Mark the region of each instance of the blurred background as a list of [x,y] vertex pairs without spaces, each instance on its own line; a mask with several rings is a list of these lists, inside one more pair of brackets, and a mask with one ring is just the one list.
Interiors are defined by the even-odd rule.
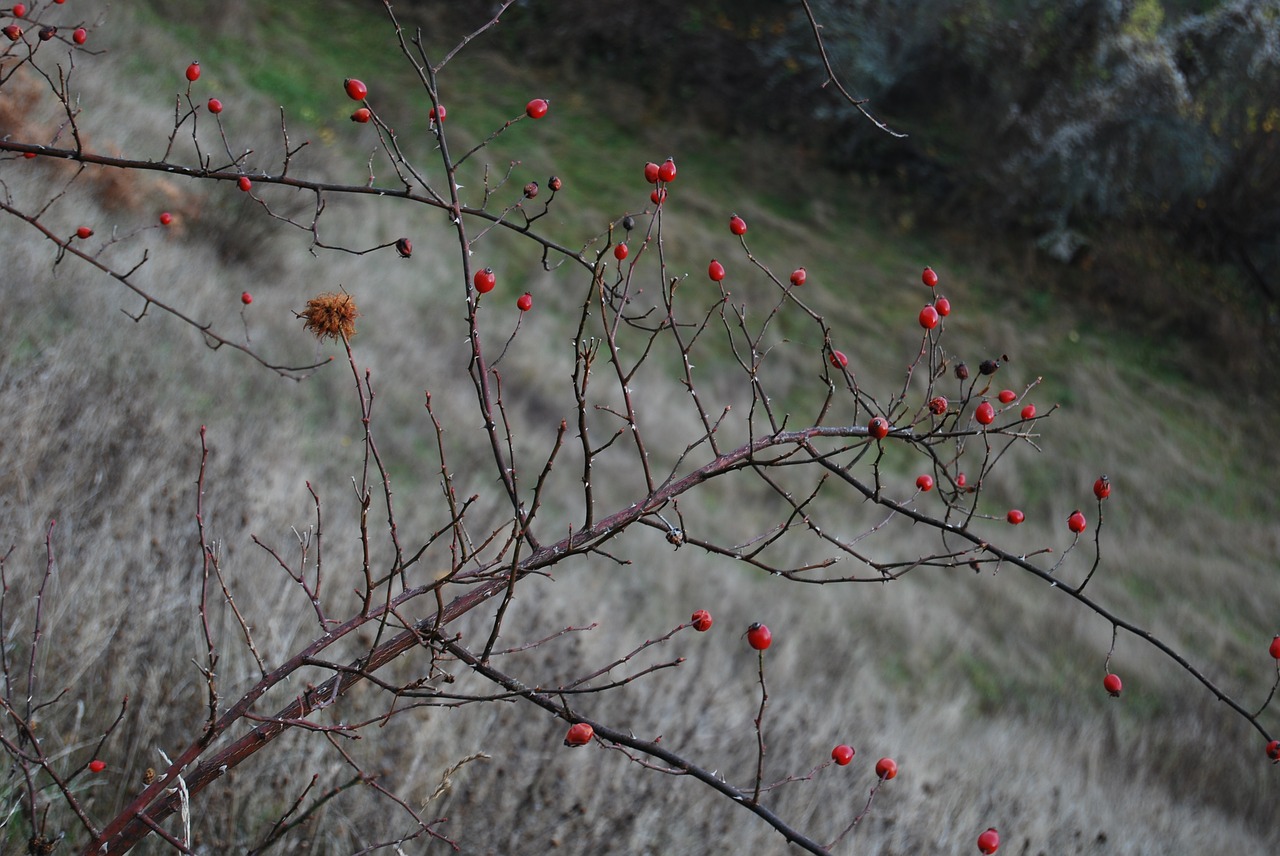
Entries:
[[[513,189],[558,174],[565,185],[539,226],[556,241],[595,253],[610,223],[651,206],[641,166],[673,156],[681,169],[663,215],[666,264],[700,284],[709,258],[725,261],[738,300],[777,300],[725,226],[735,211],[748,220],[751,251],[778,275],[806,266],[806,300],[825,317],[864,390],[887,399],[919,349],[920,269],[931,264],[956,309],[946,322],[946,348],[969,362],[1009,353],[1000,381],[1048,411],[1037,450],[1019,446],[985,486],[982,524],[1009,549],[1067,548],[1066,514],[1091,505],[1093,479],[1106,472],[1114,485],[1093,596],[1178,649],[1247,708],[1260,708],[1278,675],[1267,647],[1278,625],[1275,361],[1280,8],[1274,2],[813,2],[829,58],[845,86],[902,139],[883,133],[832,94],[802,8],[791,2],[564,2],[519,4],[440,72],[452,151],[465,151],[543,96],[548,118],[516,124],[470,160],[464,196],[509,170]],[[101,823],[140,789],[144,770],[181,750],[204,723],[194,486],[202,424],[211,438],[204,511],[219,554],[269,668],[316,636],[311,606],[251,536],[295,558],[316,514],[306,482],[323,498],[330,609],[350,610],[360,556],[352,481],[364,464],[354,384],[339,346],[317,344],[294,316],[315,293],[346,288],[362,311],[353,348],[378,390],[375,431],[393,477],[401,533],[420,539],[440,526],[439,457],[422,398],[431,391],[460,495],[481,494],[477,516],[500,509],[466,372],[461,264],[444,216],[400,201],[329,197],[321,240],[361,248],[411,237],[414,255],[329,253],[232,186],[12,157],[0,164],[8,204],[34,211],[59,235],[88,222],[104,258],[125,269],[149,253],[138,283],[282,364],[338,359],[301,382],[283,379],[154,310],[110,279],[68,258],[14,217],[0,220],[6,256],[0,335],[0,533],[7,549],[4,647],[12,662],[25,662],[50,519],[56,558],[39,661],[44,687],[69,687],[68,702],[42,713],[45,738],[77,766],[129,694],[124,724],[102,751],[108,772],[78,781],[87,811]],[[512,648],[571,626],[600,625],[505,659],[521,681],[551,685],[605,664],[706,607],[717,619],[708,635],[680,634],[656,656],[687,661],[587,705],[590,716],[663,742],[744,785],[755,766],[756,658],[739,636],[752,620],[771,626],[767,781],[808,774],[842,741],[858,749],[854,763],[771,791],[770,807],[820,840],[832,840],[864,806],[877,757],[895,756],[901,770],[837,854],[972,853],[977,834],[996,825],[1010,854],[1274,853],[1277,783],[1260,735],[1147,644],[1121,634],[1110,664],[1127,687],[1118,701],[1101,690],[1111,626],[1021,574],[918,569],[892,585],[798,586],[667,541],[646,528],[612,545],[630,564],[582,559],[519,591],[503,637]],[[163,156],[192,59],[204,70],[191,98],[223,100],[221,127],[199,115],[202,152],[251,151],[246,168],[278,173],[285,142],[307,141],[290,174],[356,184],[397,182],[372,127],[352,124],[342,79],[361,78],[409,159],[439,182],[425,95],[380,4],[308,0],[282,5],[177,1],[97,10],[70,79],[89,149],[147,159]],[[783,838],[729,802],[600,748],[564,750],[563,724],[531,708],[499,704],[413,711],[345,748],[474,854],[784,852]],[[499,275],[484,332],[502,343],[516,330],[519,294],[534,295],[502,369],[519,454],[545,456],[559,418],[572,416],[572,334],[591,277],[568,265],[545,271],[538,248],[493,231],[477,252]],[[326,792],[353,775],[327,742],[293,734],[218,781],[193,808],[198,853],[250,851],[314,776]],[[348,853],[413,832],[410,818],[356,786],[329,798],[276,852]],[[778,334],[770,379],[786,406],[806,415],[823,396],[821,339],[800,324]],[[0,134],[58,145],[64,114],[42,78],[21,71],[0,86]],[[732,544],[777,522],[777,507],[730,482],[688,503],[703,536]],[[671,362],[657,358],[645,378],[653,449],[669,455],[697,437]],[[394,10],[436,60],[492,13],[488,3],[400,3]],[[234,698],[258,677],[229,610],[217,615],[223,693]],[[738,404],[746,390],[723,345],[709,344],[702,389],[715,401]],[[273,211],[308,221],[316,199],[284,187],[254,186]],[[868,547],[894,558],[933,548],[921,532],[888,527]],[[849,498],[827,520],[858,534],[877,518]],[[356,692],[340,715],[354,720],[386,710],[376,692]],[[633,494],[635,469],[622,457],[606,471],[619,502]],[[887,477],[909,497],[916,472],[907,458],[887,460]],[[546,520],[576,520],[572,472]],[[10,814],[0,850],[23,847],[21,817]],[[493,614],[480,610],[457,629],[483,635]],[[72,0],[37,11],[69,27]],[[387,676],[410,681],[426,667],[409,659]],[[293,699],[294,685],[264,699],[264,714]],[[1000,521],[1012,505],[1028,514],[1016,531]],[[174,158],[199,158],[184,128]],[[1083,573],[1092,554],[1074,553],[1066,572]],[[794,562],[826,556],[800,542]]]

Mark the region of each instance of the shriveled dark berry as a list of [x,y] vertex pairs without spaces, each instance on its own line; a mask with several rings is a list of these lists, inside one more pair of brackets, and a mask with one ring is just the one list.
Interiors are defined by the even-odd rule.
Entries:
[[956,364],[954,371],[955,377],[961,381],[966,380],[969,376],[969,371],[966,364],[962,362]]

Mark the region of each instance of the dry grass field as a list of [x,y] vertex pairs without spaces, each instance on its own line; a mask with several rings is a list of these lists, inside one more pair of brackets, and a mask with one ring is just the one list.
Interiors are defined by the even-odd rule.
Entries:
[[[149,254],[138,280],[147,290],[284,365],[335,360],[298,381],[283,378],[154,308],[135,322],[142,300],[11,217],[0,218],[0,546],[7,549],[2,639],[11,681],[25,680],[36,607],[42,610],[38,696],[67,695],[40,713],[39,734],[74,767],[96,750],[108,769],[73,784],[87,813],[102,824],[142,788],[143,774],[198,736],[205,714],[196,501],[202,425],[210,446],[202,507],[208,537],[268,669],[317,636],[312,606],[259,542],[290,558],[316,531],[311,486],[322,501],[327,607],[339,616],[358,608],[359,509],[352,489],[365,464],[356,388],[340,343],[317,343],[293,314],[320,291],[348,290],[361,309],[353,356],[376,390],[373,430],[393,481],[399,532],[416,544],[447,520],[425,390],[441,420],[458,496],[478,495],[475,520],[500,519],[503,504],[467,372],[461,269],[445,216],[433,209],[370,197],[334,198],[322,220],[323,238],[365,247],[412,235],[413,259],[309,250],[309,235],[274,219],[229,185],[2,155],[4,200],[27,211],[67,188],[42,218],[65,233],[92,222],[103,257],[124,268]],[[1110,700],[1100,686],[1112,634],[1108,623],[1021,570],[919,568],[893,584],[799,585],[636,527],[609,544],[613,557],[578,558],[521,584],[506,616],[500,648],[518,649],[569,627],[588,628],[497,659],[524,683],[552,686],[599,668],[707,607],[717,620],[709,634],[682,633],[631,663],[684,662],[581,703],[594,719],[664,743],[736,783],[750,783],[756,763],[757,658],[740,637],[750,621],[769,622],[766,782],[808,775],[840,741],[857,747],[855,762],[769,791],[768,807],[819,840],[831,841],[865,806],[877,757],[894,756],[902,769],[835,854],[968,854],[987,825],[1000,827],[1005,854],[1272,854],[1280,845],[1273,811],[1280,789],[1258,734],[1147,642],[1121,632],[1110,665],[1125,677],[1125,695]],[[944,275],[957,311],[947,322],[948,347],[961,354],[1011,353],[1002,381],[1057,411],[1037,425],[1041,452],[1019,445],[984,486],[983,524],[1009,550],[1066,549],[1071,508],[1096,513],[1089,487],[1102,471],[1113,481],[1092,596],[1171,645],[1248,708],[1258,709],[1278,676],[1266,646],[1280,625],[1274,406],[1183,371],[1195,343],[1170,342],[1118,320],[1096,320],[1058,295],[1028,296],[1054,269],[896,227],[894,218],[833,176],[761,177],[751,141],[720,142],[707,130],[638,123],[599,101],[609,90],[538,79],[477,47],[449,67],[450,117],[460,141],[476,141],[535,94],[549,93],[555,110],[544,125],[522,124],[475,157],[500,173],[514,157],[520,182],[558,172],[569,185],[546,230],[575,248],[648,200],[638,166],[673,151],[682,165],[665,226],[666,262],[700,288],[711,256],[744,271],[736,300],[767,313],[769,293],[723,225],[734,209],[750,219],[752,250],[776,272],[807,264],[812,306],[828,319],[863,388],[888,397],[918,349],[919,269],[928,262]],[[339,745],[469,854],[788,852],[778,832],[695,781],[656,772],[602,746],[566,751],[563,722],[518,700],[412,710]],[[247,3],[236,25],[111,7],[73,79],[90,150],[156,159],[164,152],[183,66],[198,52],[233,149],[254,148],[254,168],[279,164],[279,77],[300,88],[290,134],[313,140],[295,164],[299,174],[362,184],[376,139],[349,122],[340,82],[363,66],[404,117],[406,147],[425,162],[431,153],[412,72],[396,61],[384,20],[351,4],[304,4],[290,15],[328,15],[290,38]],[[517,325],[516,296],[528,289],[536,300],[500,364],[517,456],[546,456],[560,418],[574,419],[572,335],[589,276],[568,265],[544,272],[536,249],[495,234],[484,260],[504,276],[484,333],[501,348]],[[251,851],[315,775],[319,793],[353,778],[334,745],[314,733],[292,733],[221,778],[191,804],[194,853]],[[413,821],[367,787],[350,787],[272,850],[337,855],[412,833]],[[682,503],[691,534],[735,545],[778,523],[782,511],[757,482],[729,479]],[[668,466],[700,430],[670,356],[657,356],[635,388],[654,461]],[[798,420],[823,396],[821,341],[780,321],[769,380]],[[60,118],[41,80],[17,74],[0,87],[0,134],[47,140]],[[713,410],[735,405],[723,436],[745,438],[749,393],[715,329],[697,371]],[[234,699],[260,677],[230,608],[212,614],[223,696]],[[619,453],[596,473],[606,511],[644,495],[634,458]],[[16,806],[23,787],[11,768],[0,782],[0,852],[21,852],[30,830]],[[896,521],[866,539],[876,556],[909,557],[935,548],[936,535]],[[543,525],[566,528],[582,515],[578,474],[569,467],[553,481]],[[875,526],[883,514],[845,493],[824,515],[850,538]],[[358,722],[386,711],[384,695],[357,688],[326,721]],[[830,554],[818,541],[792,538],[773,555],[798,565]],[[255,709],[267,715],[325,676],[320,670],[267,695]],[[312,199],[284,187],[259,192],[277,210],[303,217]],[[488,633],[495,607],[485,605],[451,627],[472,642]],[[907,494],[918,464],[890,455],[885,476]],[[388,681],[425,676],[426,661],[411,654],[387,669]],[[55,807],[66,853],[82,846],[74,817]],[[1093,557],[1086,546],[1068,556],[1062,574],[1080,580]],[[331,660],[358,657],[373,640],[357,633]],[[456,693],[488,692],[481,679],[457,669]],[[446,843],[417,839],[402,852],[450,853]],[[49,531],[55,568],[37,605]],[[118,731],[96,748],[126,695],[130,701]],[[380,530],[372,541],[376,568],[392,560]],[[308,116],[308,85],[333,103]],[[1016,504],[1029,520],[1016,530],[1000,520]],[[335,56],[357,67],[314,69]],[[155,837],[138,852],[169,852]]]

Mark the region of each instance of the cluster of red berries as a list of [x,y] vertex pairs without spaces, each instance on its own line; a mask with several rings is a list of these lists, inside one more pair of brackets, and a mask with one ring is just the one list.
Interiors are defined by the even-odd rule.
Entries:
[[661,164],[647,162],[644,167],[644,175],[646,183],[657,185],[651,193],[651,201],[656,205],[660,205],[665,201],[667,193],[665,185],[676,179],[677,171],[673,158],[669,157]]
[[[1267,757],[1274,763],[1280,763],[1280,740],[1273,739],[1268,742],[1265,749]],[[1268,649],[1269,653],[1277,662],[1277,667],[1280,668],[1280,634],[1273,637]]]
[[[932,301],[920,310],[918,317],[918,321],[921,327],[927,331],[936,328],[942,318],[948,316],[951,312],[951,305],[949,300],[942,296],[936,296]],[[936,288],[938,281],[938,275],[929,267],[925,267],[922,274],[922,280],[925,285],[931,288]]]

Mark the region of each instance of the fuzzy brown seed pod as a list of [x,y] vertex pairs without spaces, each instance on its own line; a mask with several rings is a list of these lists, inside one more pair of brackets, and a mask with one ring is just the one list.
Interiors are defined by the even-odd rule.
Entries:
[[355,319],[360,316],[353,298],[345,292],[323,294],[308,301],[306,309],[299,317],[304,318],[304,327],[318,338],[322,339],[326,337],[349,339],[355,335]]

